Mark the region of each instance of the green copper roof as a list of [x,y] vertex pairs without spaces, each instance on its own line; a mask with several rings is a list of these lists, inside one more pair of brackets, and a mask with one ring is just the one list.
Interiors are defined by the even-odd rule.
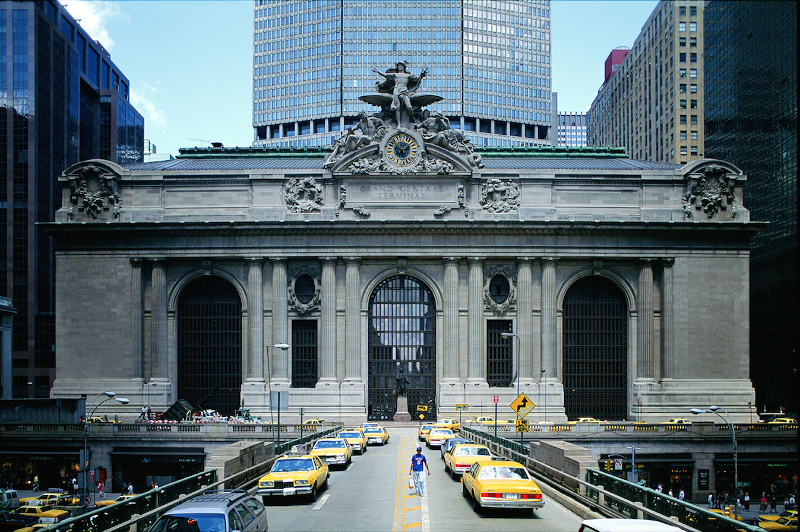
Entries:
[[[488,147],[476,148],[483,158],[615,158],[627,158],[625,147],[574,147],[552,146],[538,146],[536,147]],[[258,147],[237,147],[228,148],[201,147],[185,148],[180,148],[178,158],[227,158],[312,158],[317,157],[324,158],[331,152],[329,147],[296,148]]]

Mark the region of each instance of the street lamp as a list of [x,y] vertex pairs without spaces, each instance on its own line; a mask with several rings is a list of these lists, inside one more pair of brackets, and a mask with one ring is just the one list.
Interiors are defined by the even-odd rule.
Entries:
[[271,379],[271,375],[270,371],[271,363],[269,355],[270,351],[268,350],[271,348],[278,348],[283,350],[287,350],[290,346],[284,343],[278,343],[280,344],[270,345],[266,345],[267,365],[267,370],[268,384],[269,394],[270,414],[270,418],[273,435],[273,441],[275,441],[275,430],[273,414],[273,403],[272,396]]
[[638,483],[638,476],[635,469],[635,451],[642,449],[634,446],[625,447],[631,449],[632,453],[631,462],[631,472],[628,477],[628,481],[634,483]]
[[[731,432],[732,440],[732,446],[734,462],[734,502],[735,504],[734,519],[738,521],[739,505],[738,467],[737,446],[734,427],[728,412],[722,407],[712,405],[707,409],[692,408],[690,411],[692,414],[697,415],[710,412],[716,415],[726,423]],[[727,419],[718,413],[718,410],[722,410],[725,414]]]
[[[80,465],[83,469],[83,483],[86,499],[83,501],[88,505],[90,501],[88,499],[90,490],[88,484],[89,457],[88,450],[88,440],[89,424],[92,416],[98,407],[105,402],[113,398],[119,403],[124,405],[130,403],[129,399],[122,397],[116,397],[116,392],[107,391],[97,395],[93,400],[87,412],[88,412],[84,421],[84,451],[83,455],[84,463]],[[95,408],[94,402],[100,397],[105,395],[106,396]]]

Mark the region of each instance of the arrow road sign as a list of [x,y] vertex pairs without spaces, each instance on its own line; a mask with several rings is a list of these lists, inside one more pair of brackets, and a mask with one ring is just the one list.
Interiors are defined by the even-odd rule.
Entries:
[[536,405],[522,392],[510,405],[511,409],[517,413],[518,419],[522,419],[530,413]]

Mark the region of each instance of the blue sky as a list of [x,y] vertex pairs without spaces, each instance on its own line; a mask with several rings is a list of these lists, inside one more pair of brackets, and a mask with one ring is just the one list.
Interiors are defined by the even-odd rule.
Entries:
[[[252,0],[187,1],[139,1],[61,0],[89,34],[110,52],[112,60],[131,81],[131,101],[145,118],[145,136],[157,146],[158,152],[177,155],[180,147],[208,145],[208,141],[221,142],[226,146],[250,146],[253,138],[251,115],[252,59]],[[603,81],[603,62],[614,47],[631,45],[657,3],[653,0],[605,1],[554,0],[551,6],[552,90],[558,92],[559,111],[585,111],[591,103]]]

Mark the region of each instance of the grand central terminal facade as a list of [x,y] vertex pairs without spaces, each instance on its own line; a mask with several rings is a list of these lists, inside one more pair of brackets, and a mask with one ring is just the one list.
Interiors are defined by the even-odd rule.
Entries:
[[[243,405],[262,418],[279,409],[286,420],[312,417],[353,421],[393,419],[397,408],[396,382],[400,373],[408,377],[408,410],[429,419],[456,414],[456,405],[468,405],[467,415],[492,415],[497,402],[500,420],[515,417],[509,406],[522,392],[536,405],[528,420],[561,422],[578,417],[656,422],[714,404],[727,408],[734,421],[749,419],[754,393],[749,377],[749,239],[759,228],[742,203],[743,171],[721,160],[697,160],[685,165],[631,160],[619,149],[502,148],[478,150],[442,116],[423,109],[437,97],[417,94],[405,99],[385,83],[382,91],[362,98],[380,109],[348,130],[331,149],[186,148],[176,160],[121,166],[102,160],[83,161],[61,174],[63,202],[54,222],[40,226],[56,239],[57,375],[50,397],[94,396],[107,389],[131,400],[126,407],[108,401],[109,412],[136,414],[146,404],[161,412],[179,399],[229,415]],[[407,73],[399,68],[380,75],[399,84]]]

